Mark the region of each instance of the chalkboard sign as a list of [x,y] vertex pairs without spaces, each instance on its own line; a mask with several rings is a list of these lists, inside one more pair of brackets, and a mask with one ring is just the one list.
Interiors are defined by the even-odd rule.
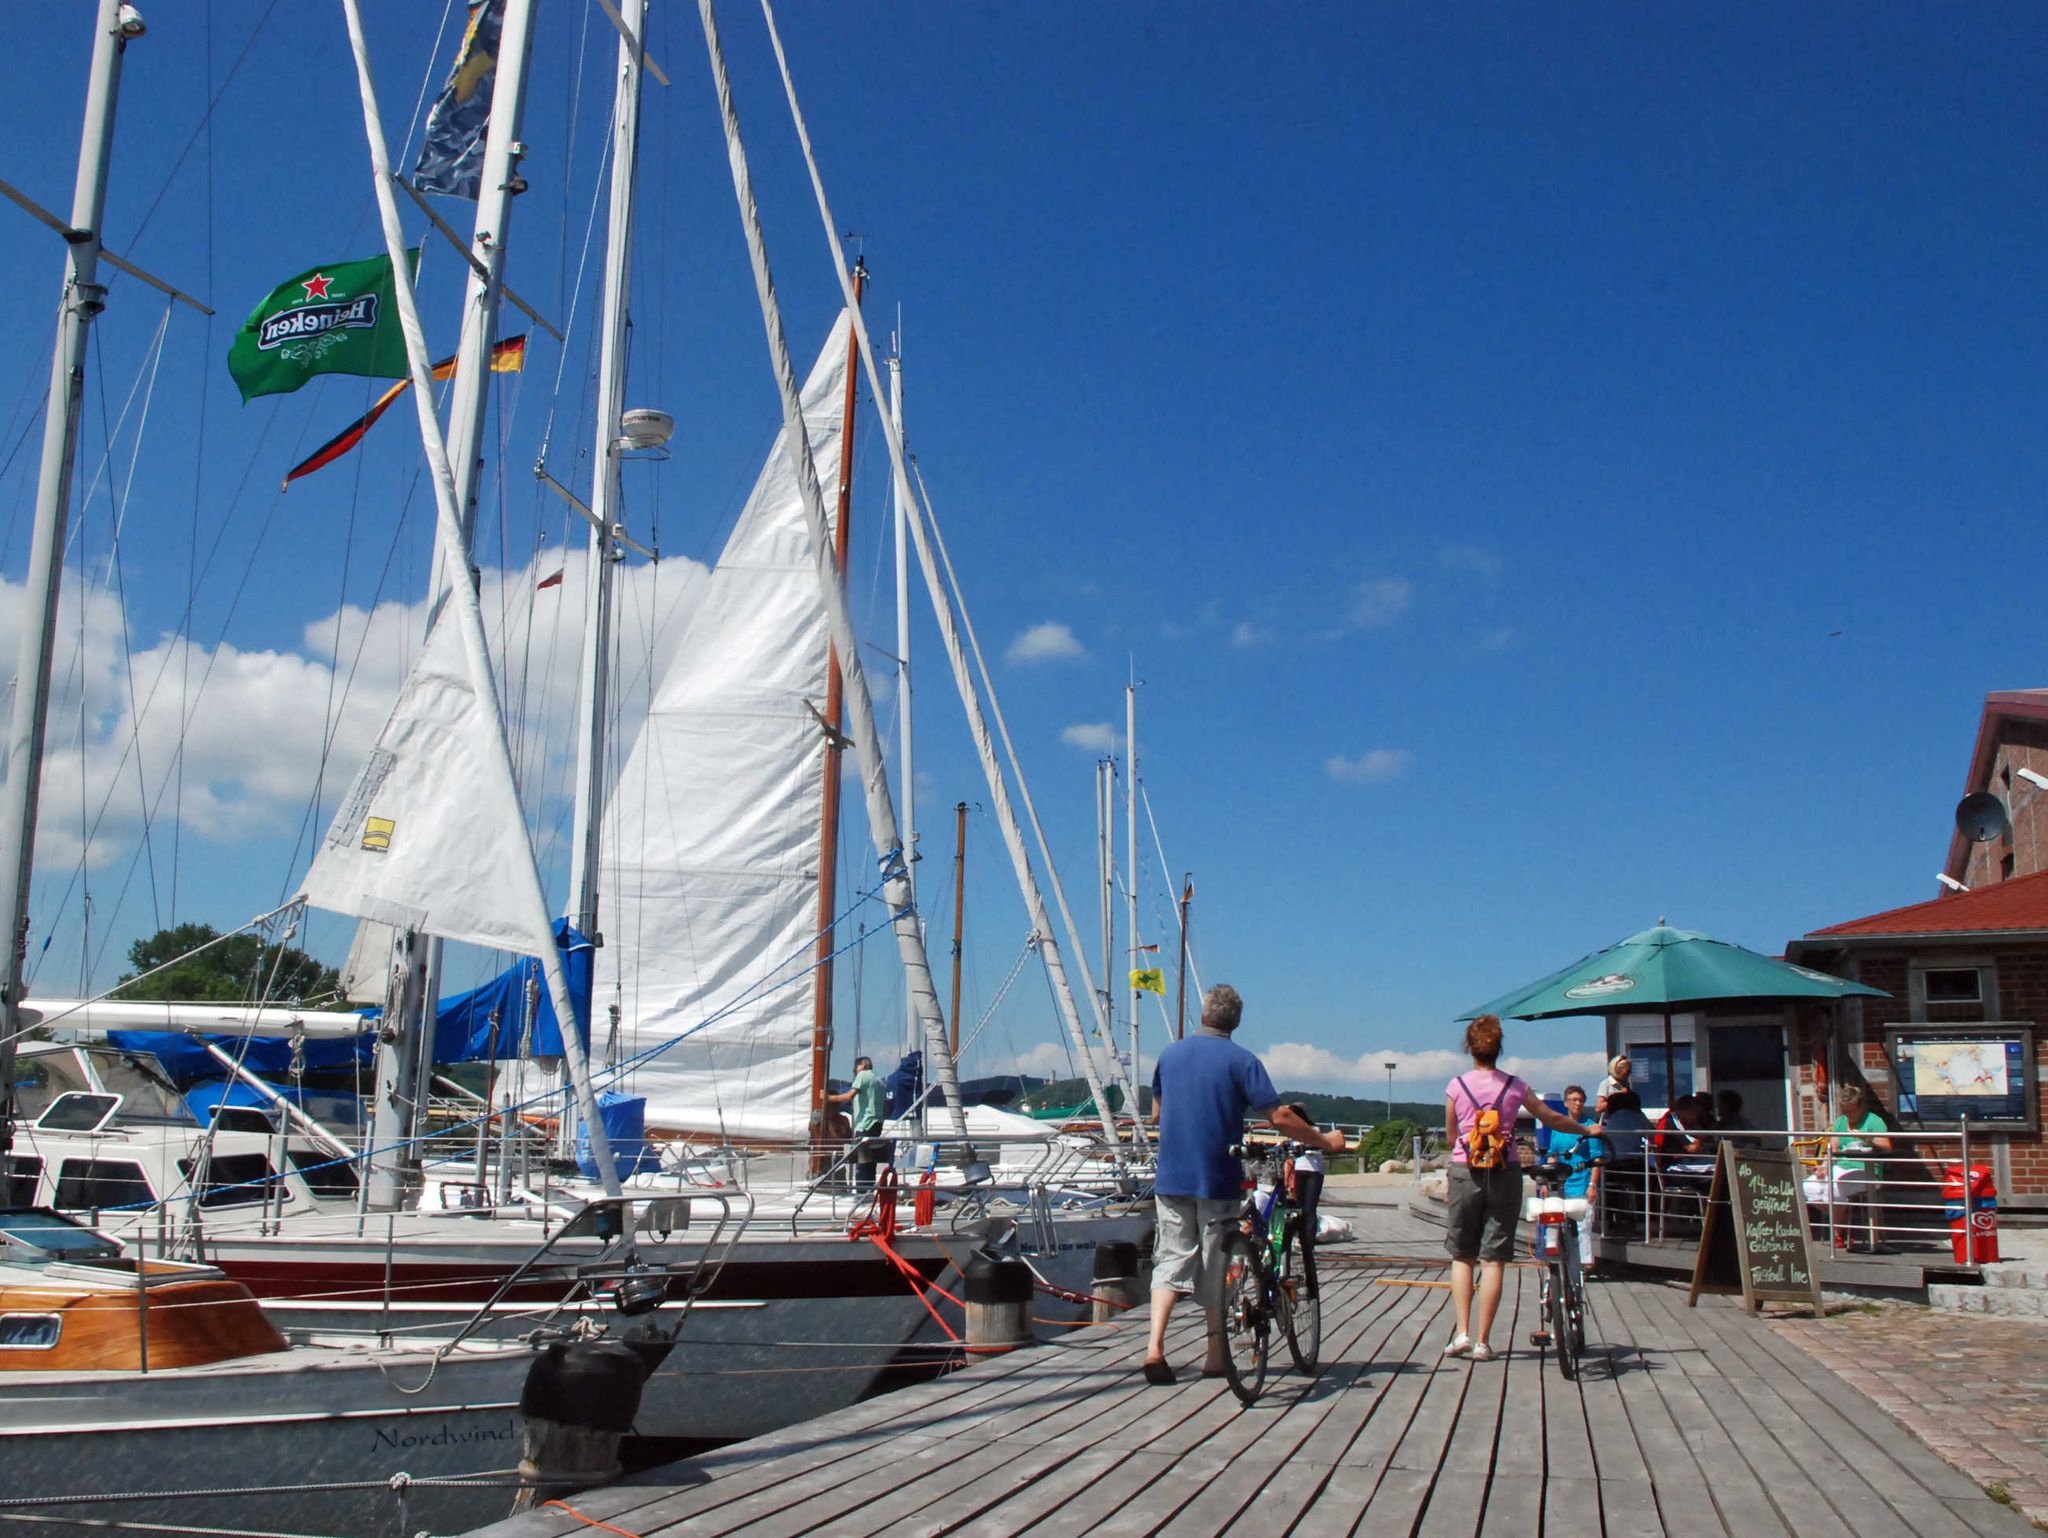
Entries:
[[1818,1314],[1822,1309],[1818,1269],[1813,1256],[1798,1160],[1789,1152],[1746,1148],[1722,1142],[1705,1214],[1688,1303],[1693,1305],[1701,1292],[1739,1293],[1752,1311],[1768,1300],[1811,1302]]

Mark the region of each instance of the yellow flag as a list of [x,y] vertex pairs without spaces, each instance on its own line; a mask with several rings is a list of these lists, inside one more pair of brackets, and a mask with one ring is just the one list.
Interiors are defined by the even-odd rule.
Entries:
[[1159,968],[1133,969],[1129,975],[1129,983],[1133,989],[1141,991],[1150,991],[1163,996],[1165,990],[1163,970]]

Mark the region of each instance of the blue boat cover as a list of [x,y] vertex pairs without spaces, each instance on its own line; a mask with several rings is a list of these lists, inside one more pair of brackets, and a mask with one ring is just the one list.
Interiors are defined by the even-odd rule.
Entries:
[[[443,1064],[520,1057],[529,980],[539,986],[531,1055],[556,1059],[564,1054],[556,1013],[537,958],[523,956],[507,970],[473,990],[439,1000],[435,1041],[435,1061]],[[563,918],[554,926],[582,1039],[588,1045],[595,947]],[[491,1044],[493,1012],[499,1019],[495,1055]]]
[[899,1118],[908,1114],[917,1102],[924,1089],[922,1052],[914,1051],[905,1055],[885,1082],[888,1098],[888,1115],[892,1118]]
[[[612,1091],[602,1091],[597,1096],[599,1116],[610,1144],[619,1178],[625,1180],[644,1169],[650,1170],[659,1168],[659,1154],[645,1139],[646,1096],[631,1097]],[[583,1174],[590,1179],[600,1178],[599,1166],[590,1146],[588,1135],[579,1119],[577,1143],[577,1162]]]
[[[108,1031],[108,1041],[121,1050],[154,1055],[175,1083],[182,1087],[199,1080],[218,1079],[223,1075],[223,1067],[194,1037],[178,1032],[140,1031]],[[284,1037],[249,1037],[231,1036],[212,1036],[208,1039],[259,1077],[271,1080],[288,1079],[292,1074],[292,1044]],[[376,1011],[365,1011],[363,1035],[350,1039],[304,1040],[302,1065],[306,1071],[347,1069],[374,1061],[375,1038],[372,1032]]]

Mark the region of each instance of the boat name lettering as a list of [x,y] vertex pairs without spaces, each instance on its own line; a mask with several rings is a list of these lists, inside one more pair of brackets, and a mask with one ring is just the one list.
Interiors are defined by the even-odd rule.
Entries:
[[449,1446],[489,1441],[497,1442],[518,1440],[518,1431],[509,1424],[494,1427],[488,1425],[459,1428],[443,1422],[437,1431],[393,1430],[379,1427],[375,1433],[377,1449],[404,1450],[424,1447]]

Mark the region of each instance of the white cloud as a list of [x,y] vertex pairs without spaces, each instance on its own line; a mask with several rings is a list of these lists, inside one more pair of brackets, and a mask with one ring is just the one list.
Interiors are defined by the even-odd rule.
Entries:
[[[171,635],[127,638],[119,600],[100,588],[83,593],[74,578],[64,590],[50,732],[45,752],[45,792],[37,837],[38,868],[46,877],[76,866],[100,867],[133,856],[147,821],[163,839],[174,817],[182,836],[230,846],[296,832],[309,820],[317,831],[379,731],[423,637],[426,601],[348,607],[305,626],[299,648],[244,649],[226,641],[208,647]],[[539,553],[526,568],[485,571],[480,595],[529,807],[540,807],[566,790],[572,746],[585,592],[583,551]],[[704,570],[685,559],[619,570],[615,613],[623,662],[613,690],[623,720],[644,712],[649,676],[671,653],[687,626],[671,623]],[[0,579],[0,652],[11,648],[21,626],[23,588]],[[536,584],[560,570],[564,581],[544,591]],[[292,873],[275,872],[280,889]]]
[[[1275,1085],[1284,1089],[1321,1088],[1334,1083],[1357,1088],[1367,1097],[1384,1092],[1388,1081],[1387,1064],[1393,1063],[1396,1098],[1416,1099],[1420,1090],[1432,1098],[1453,1075],[1471,1069],[1470,1056],[1453,1050],[1408,1051],[1393,1049],[1370,1051],[1348,1058],[1318,1046],[1284,1041],[1258,1050]],[[1596,1083],[1607,1067],[1604,1056],[1597,1052],[1573,1052],[1547,1056],[1503,1056],[1500,1067],[1529,1081],[1541,1092],[1555,1092],[1568,1082]]]
[[1394,625],[1409,608],[1413,597],[1413,583],[1406,579],[1389,577],[1370,579],[1359,583],[1354,593],[1349,618],[1354,627],[1364,629],[1380,629]]
[[1061,729],[1060,738],[1063,743],[1090,751],[1107,753],[1119,751],[1122,743],[1121,733],[1108,723],[1072,723]]
[[1247,621],[1240,621],[1234,627],[1230,636],[1230,644],[1234,647],[1242,649],[1253,648],[1267,643],[1271,638],[1270,634]]
[[1407,749],[1374,749],[1354,758],[1337,755],[1326,758],[1324,766],[1329,777],[1338,783],[1361,784],[1375,784],[1388,782],[1403,775],[1412,764],[1414,755]]
[[1087,657],[1087,651],[1066,624],[1055,621],[1047,621],[1028,628],[1013,639],[1006,651],[1006,660],[1014,664],[1078,660]]
[[1498,553],[1488,548],[1466,544],[1453,544],[1439,551],[1439,564],[1448,572],[1469,575],[1489,587],[1498,585],[1504,565]]

